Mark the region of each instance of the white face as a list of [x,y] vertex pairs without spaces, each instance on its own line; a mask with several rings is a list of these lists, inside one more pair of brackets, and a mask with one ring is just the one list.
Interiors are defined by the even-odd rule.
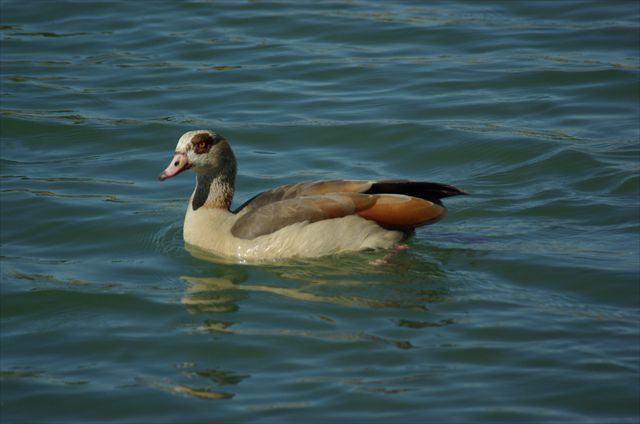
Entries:
[[187,132],[180,138],[176,147],[176,153],[182,153],[186,155],[190,168],[197,172],[212,171],[220,167],[220,156],[219,151],[216,147],[219,142],[224,140],[212,131],[206,130],[196,130]]
[[216,175],[228,169],[235,174],[235,159],[228,144],[225,139],[214,132],[209,130],[197,130],[190,131],[181,136],[177,144],[174,157],[169,165],[161,175],[160,180],[172,177],[185,170],[191,168],[196,172],[200,174],[211,175]]

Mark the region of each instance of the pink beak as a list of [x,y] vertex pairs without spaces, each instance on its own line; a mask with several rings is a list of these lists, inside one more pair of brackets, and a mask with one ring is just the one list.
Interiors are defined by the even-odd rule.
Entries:
[[178,174],[190,168],[190,165],[188,161],[187,156],[183,153],[176,153],[170,163],[168,167],[160,174],[159,179],[162,181],[169,178],[173,177]]

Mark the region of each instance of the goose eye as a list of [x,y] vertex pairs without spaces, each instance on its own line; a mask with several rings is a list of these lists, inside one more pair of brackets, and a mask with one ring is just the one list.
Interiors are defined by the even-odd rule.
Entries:
[[198,134],[190,141],[196,154],[206,154],[214,142],[213,137],[207,134]]

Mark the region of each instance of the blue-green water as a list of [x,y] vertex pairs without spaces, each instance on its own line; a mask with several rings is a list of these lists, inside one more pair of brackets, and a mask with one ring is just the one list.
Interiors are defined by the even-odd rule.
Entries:
[[[636,1],[455,1],[449,2],[383,1],[0,1],[1,178],[0,422],[105,422],[156,423],[253,422],[638,422],[640,418],[640,4]],[[240,165],[235,205],[278,184],[322,178],[403,178],[438,181],[462,187],[473,195],[448,200],[448,219],[416,232],[409,252],[395,256],[387,266],[373,267],[368,262],[384,254],[376,251],[262,267],[210,262],[190,256],[181,241],[182,216],[195,179],[186,174],[161,184],[157,180],[183,131],[212,127],[232,141]]]

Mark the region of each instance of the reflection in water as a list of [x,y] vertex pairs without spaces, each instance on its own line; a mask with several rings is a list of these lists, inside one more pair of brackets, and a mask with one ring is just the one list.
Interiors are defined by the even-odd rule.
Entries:
[[[223,276],[202,277],[182,276],[187,286],[182,302],[193,314],[237,312],[241,301],[245,300],[253,293],[265,293],[296,301],[324,303],[352,308],[397,309],[404,311],[423,313],[428,311],[426,304],[444,302],[449,292],[445,289],[424,286],[425,274],[437,281],[443,278],[443,271],[435,264],[428,269],[429,273],[425,273],[423,268],[416,276],[417,284],[406,284],[412,280],[409,264],[398,264],[394,267],[374,267],[370,265],[366,253],[338,258],[309,261],[297,260],[282,264],[261,267],[260,271],[266,271],[277,276],[281,285],[242,283],[249,278],[247,273],[237,271],[243,266],[235,265],[218,268]],[[334,328],[329,330],[287,329],[265,329],[233,328],[235,322],[228,319],[220,320],[208,319],[199,326],[197,330],[210,333],[237,334],[256,336],[286,336],[337,341],[362,341],[392,345],[400,349],[409,349],[413,347],[410,341],[389,339],[357,330],[341,331]],[[437,322],[401,320],[394,320],[398,327],[417,329],[438,327],[452,323],[443,321]],[[336,321],[324,315],[319,318],[334,326]]]
[[[187,376],[192,379],[201,378],[209,381],[216,385],[221,385],[226,386],[239,384],[243,380],[250,376],[233,373],[235,372],[214,369],[205,369],[200,371],[196,370]],[[195,387],[183,384],[173,388],[175,392],[200,398],[213,400],[220,399],[230,399],[235,395],[225,391],[213,390],[208,387]],[[190,364],[180,364],[184,368],[190,368]]]
[[[275,275],[281,284],[277,286],[268,284],[243,284],[249,277],[248,273],[237,271],[243,267],[239,265],[221,266],[222,276],[201,277],[183,276],[188,285],[183,302],[194,312],[200,311],[219,312],[232,312],[238,309],[237,302],[250,293],[268,293],[286,298],[308,302],[322,302],[337,305],[378,309],[383,308],[396,308],[421,312],[428,310],[424,303],[438,303],[444,301],[448,295],[448,290],[440,287],[435,287],[433,283],[445,280],[445,274],[437,263],[420,263],[421,269],[416,272],[412,270],[414,263],[401,261],[384,267],[376,267],[369,264],[372,255],[363,253],[335,257],[306,260],[297,259],[270,265],[262,265],[259,269]],[[202,258],[200,250],[197,256]],[[211,260],[211,255],[205,258]],[[189,250],[193,254],[197,252]]]
[[226,390],[218,390],[216,386],[229,386],[238,384],[246,378],[250,377],[249,375],[237,374],[233,372],[209,368],[201,370],[195,370],[196,364],[189,362],[177,364],[175,367],[187,371],[182,375],[188,382],[180,383],[175,383],[163,381],[158,381],[154,379],[141,379],[141,383],[152,388],[171,393],[195,397],[207,400],[222,400],[234,398],[234,393],[231,393]]
[[[421,304],[396,300],[381,300],[353,295],[328,295],[310,292],[318,287],[317,281],[305,287],[295,288],[277,287],[266,285],[255,285],[235,284],[230,280],[218,277],[200,278],[186,276],[182,278],[190,285],[182,302],[190,307],[195,306],[201,311],[212,312],[233,312],[239,307],[234,303],[241,297],[224,293],[231,289],[241,292],[264,292],[292,299],[313,302],[324,302],[338,305],[377,308],[393,308],[412,309],[426,312],[426,307]],[[341,281],[332,280],[330,283],[338,286],[363,285],[371,285],[371,282]]]
[[[195,327],[196,331],[228,337],[264,338],[270,346],[281,337],[315,341],[365,343],[390,346],[396,349],[407,350],[414,347],[410,340],[377,335],[359,326],[343,328],[345,317],[351,309],[389,310],[389,322],[405,336],[408,330],[418,331],[450,325],[453,320],[394,319],[394,308],[404,315],[423,317],[428,311],[427,305],[445,301],[449,295],[448,288],[441,283],[447,280],[439,262],[400,256],[388,265],[381,267],[370,266],[372,252],[313,260],[296,260],[248,267],[244,265],[213,258],[205,253],[189,249],[194,256],[216,263],[215,276],[183,276],[186,286],[182,302],[193,315],[207,314],[207,318]],[[309,302],[341,307],[345,313],[337,320],[326,311],[334,310],[318,305],[316,317],[330,328],[319,328],[292,320],[285,328],[269,327],[234,320],[242,304],[250,301],[253,295],[265,293],[275,296],[287,302]],[[228,390],[230,385],[238,384],[248,376],[217,369],[191,370],[189,379],[206,379],[208,384],[193,384],[193,381],[171,386],[171,392],[205,399],[231,399],[234,395]],[[341,376],[336,379],[358,390],[372,390],[387,394],[400,393],[404,385],[385,382],[345,382]],[[266,283],[248,283],[258,278]],[[182,368],[194,368],[193,364],[185,364]],[[217,386],[226,386],[220,391]]]
[[230,399],[235,395],[230,393],[211,390],[210,388],[204,387],[191,387],[182,385],[180,386],[175,386],[172,390],[176,393],[183,394],[209,400]]
[[[363,306],[376,308],[393,307],[402,307],[401,303],[393,301],[384,302],[362,297],[322,295],[308,292],[303,288],[286,288],[263,285],[249,285],[235,284],[230,280],[218,277],[206,278],[183,277],[189,286],[182,301],[192,313],[213,312],[232,312],[238,310],[237,302],[243,296],[223,294],[234,288],[237,292],[247,291],[265,292],[298,300],[331,303],[348,306]],[[351,341],[365,341],[395,345],[401,349],[407,349],[413,347],[409,341],[388,339],[362,332],[327,330],[323,331],[297,330],[292,329],[254,330],[247,329],[235,330],[230,328],[235,322],[229,321],[205,320],[198,330],[214,333],[239,334],[255,336],[291,336],[317,339]],[[422,305],[412,305],[408,307],[426,310]],[[325,317],[326,322],[332,320]]]
[[223,292],[219,292],[211,289],[203,289],[199,283],[196,288],[190,287],[181,302],[188,306],[189,311],[193,313],[224,313],[233,312],[238,309],[237,301],[241,298],[235,294],[228,294]]
[[231,372],[214,369],[207,369],[195,372],[194,375],[200,377],[212,380],[214,382],[221,385],[233,385],[237,384],[247,377],[249,375],[242,375]]
[[202,330],[211,333],[232,333],[233,331],[227,328],[235,323],[230,321],[225,321],[205,320],[200,328]]

